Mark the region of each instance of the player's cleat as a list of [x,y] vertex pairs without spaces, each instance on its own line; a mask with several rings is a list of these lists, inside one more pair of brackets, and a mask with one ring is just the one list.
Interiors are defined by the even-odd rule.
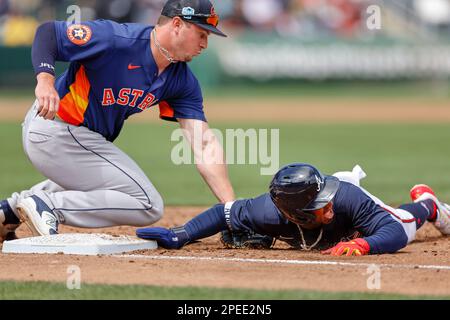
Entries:
[[427,193],[428,193],[434,196],[435,196],[435,194],[433,190],[428,186],[424,184],[419,184],[414,186],[413,186],[410,191],[410,195],[411,199],[413,202],[418,202],[416,201],[422,194]]
[[437,214],[436,219],[434,222],[435,227],[444,235],[450,235],[450,205],[440,202],[437,198],[433,190],[428,186],[423,184],[419,184],[414,186],[410,191],[410,196],[414,203],[426,200],[432,200],[436,204],[437,210]]
[[24,199],[18,203],[17,208],[21,221],[25,223],[29,228],[35,236],[41,236],[57,234],[58,232],[58,220],[52,209],[49,208],[44,201],[37,196],[33,195]]

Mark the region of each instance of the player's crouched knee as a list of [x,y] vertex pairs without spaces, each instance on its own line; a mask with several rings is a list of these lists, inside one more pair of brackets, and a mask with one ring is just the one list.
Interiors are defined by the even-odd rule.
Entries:
[[158,198],[152,199],[151,205],[149,209],[145,210],[145,216],[142,222],[135,226],[139,227],[146,226],[147,226],[155,223],[160,220],[163,216],[164,210],[164,205],[163,201],[161,197],[156,197]]

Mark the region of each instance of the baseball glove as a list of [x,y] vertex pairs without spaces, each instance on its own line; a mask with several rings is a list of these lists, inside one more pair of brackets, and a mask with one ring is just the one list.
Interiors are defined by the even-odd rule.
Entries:
[[257,233],[249,231],[232,231],[226,230],[221,232],[221,236],[220,240],[225,247],[231,249],[243,248],[256,249],[270,249],[274,243],[274,238],[269,236],[257,234]]

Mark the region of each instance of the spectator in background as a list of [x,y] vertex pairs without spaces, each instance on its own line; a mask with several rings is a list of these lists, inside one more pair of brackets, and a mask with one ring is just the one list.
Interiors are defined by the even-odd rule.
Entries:
[[131,13],[135,5],[136,7],[136,1],[128,0],[96,0],[95,2],[94,9],[99,17],[104,18],[102,19],[112,20],[120,23],[124,23],[132,21]]
[[2,44],[3,40],[3,29],[4,23],[7,17],[8,16],[6,16],[9,11],[9,1],[7,0],[0,0],[0,45]]
[[7,14],[9,10],[9,1],[7,0],[0,0],[0,17]]
[[282,0],[283,11],[276,23],[275,28],[277,32],[280,36],[291,36],[298,37],[302,35],[306,32],[308,28],[302,23],[302,9],[301,0]]
[[223,10],[220,12],[224,12],[223,17],[221,22],[224,29],[233,29],[233,33],[236,34],[247,29],[248,29],[248,23],[245,18],[243,11],[242,0],[223,0],[219,1],[215,0],[217,10]]
[[149,24],[155,24],[160,14],[162,8],[165,2],[164,0],[136,0],[134,5],[132,9],[131,17],[132,21]]
[[281,0],[242,0],[242,10],[243,16],[246,22],[257,31],[273,31],[275,27],[277,20],[283,12],[283,8]]
[[[372,4],[382,4],[382,0],[213,0],[218,11],[223,12],[221,24],[226,29],[232,29],[234,34],[244,30],[254,31],[288,37],[316,39],[323,36],[328,37],[343,37],[347,38],[364,35],[366,30],[364,20],[366,7]],[[82,12],[82,20],[109,19],[119,22],[135,22],[151,24],[155,24],[165,1],[161,0],[0,0],[0,42],[11,46],[31,44],[32,36],[36,27],[36,19],[40,22],[57,19],[63,20],[67,15],[67,7],[73,4],[79,5]],[[393,12],[395,17],[411,22],[410,16],[416,16],[417,28],[426,28],[446,34],[450,31],[450,0],[403,0],[395,2],[384,1],[383,10]],[[390,27],[388,20],[384,25],[383,32],[388,34],[390,30],[397,28],[397,23]]]
[[416,11],[419,18],[427,25],[431,27],[438,29],[450,31],[450,0],[414,0],[414,8]]
[[39,23],[31,14],[40,4],[40,0],[10,0],[8,6],[9,12],[7,13],[2,26],[2,43],[6,46],[24,46],[31,45],[33,41],[35,32]]
[[356,34],[361,23],[361,12],[362,10],[361,1],[351,0],[329,0],[330,5],[339,13],[339,19],[337,19],[336,24],[334,28],[337,34],[346,37],[353,36]]
[[301,0],[302,6],[308,14],[313,20],[316,33],[322,34],[344,36],[346,37],[355,35],[361,23],[362,2],[354,0]]

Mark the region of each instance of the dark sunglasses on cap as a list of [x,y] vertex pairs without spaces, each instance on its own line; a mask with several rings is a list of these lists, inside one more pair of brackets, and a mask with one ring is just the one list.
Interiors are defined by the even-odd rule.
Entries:
[[[180,14],[176,16],[178,16],[188,21],[195,20],[195,21],[208,24],[216,28],[219,22],[219,16],[216,14],[196,14],[184,15]],[[199,19],[192,19],[192,17],[197,18]]]

